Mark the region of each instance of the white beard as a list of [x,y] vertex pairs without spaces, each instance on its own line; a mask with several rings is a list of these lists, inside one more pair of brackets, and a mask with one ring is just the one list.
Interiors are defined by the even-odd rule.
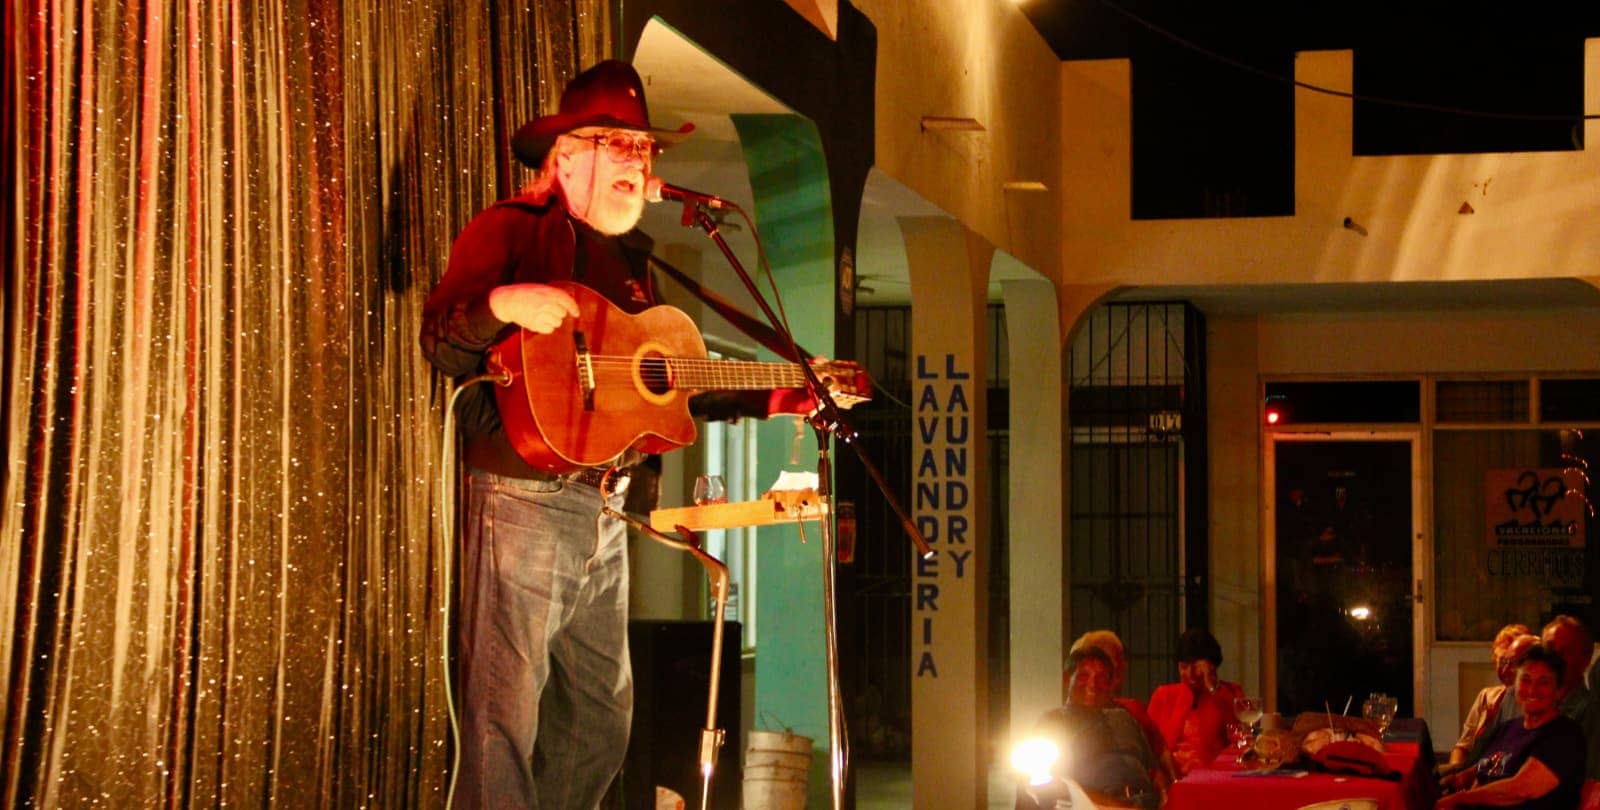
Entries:
[[593,228],[603,234],[615,236],[627,233],[636,226],[642,215],[644,204],[643,195],[637,194],[625,195],[613,189],[607,188],[596,190],[590,201],[590,209],[584,219]]
[[[643,189],[646,172],[612,163],[606,156],[590,153],[581,160],[563,166],[558,176],[569,212],[602,234],[614,236],[625,234],[634,228],[641,218],[644,206]],[[631,189],[618,187],[624,180],[632,183]],[[594,161],[606,161],[603,165]]]

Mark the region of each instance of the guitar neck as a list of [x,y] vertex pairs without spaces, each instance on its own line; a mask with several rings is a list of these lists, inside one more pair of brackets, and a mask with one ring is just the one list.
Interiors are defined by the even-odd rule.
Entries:
[[802,369],[793,363],[716,360],[693,358],[668,358],[666,362],[671,369],[672,388],[699,390],[748,390],[804,387],[806,383]]

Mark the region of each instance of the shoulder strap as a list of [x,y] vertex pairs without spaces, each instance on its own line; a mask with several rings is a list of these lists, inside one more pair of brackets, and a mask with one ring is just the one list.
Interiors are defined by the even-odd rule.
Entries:
[[796,363],[808,361],[812,355],[803,348],[798,347],[805,359],[793,357],[793,351],[778,331],[764,322],[746,313],[729,301],[663,260],[653,255],[648,258],[651,265],[661,270],[743,332],[756,340],[780,357]]

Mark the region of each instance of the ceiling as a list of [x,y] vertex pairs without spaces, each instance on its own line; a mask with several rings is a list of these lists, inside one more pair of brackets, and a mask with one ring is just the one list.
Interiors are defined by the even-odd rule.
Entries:
[[[713,193],[753,210],[752,196],[731,113],[792,113],[780,102],[663,25],[650,23],[635,53],[635,63],[646,83],[653,118],[658,126],[675,126],[686,119],[697,124],[694,135],[659,158],[656,171],[669,182]],[[1189,300],[1204,312],[1238,314],[1550,309],[1555,301],[1563,307],[1600,307],[1600,290],[1571,278],[1534,280],[1358,284],[1251,285],[1146,287],[1121,291],[1118,300]],[[909,284],[896,217],[940,215],[944,212],[875,169],[866,186],[857,250],[859,304],[901,304],[909,301]],[[1054,49],[1073,57],[1172,46],[1168,38],[1151,34],[1103,0],[1019,0],[1020,4]],[[1281,42],[1336,47],[1341,38],[1375,39],[1350,23],[1330,23],[1325,34],[1317,35],[1309,14],[1245,22],[1238,8],[1163,0],[1124,0],[1118,9],[1174,18],[1173,10],[1205,5],[1208,17],[1191,10],[1177,22],[1203,17],[1196,36],[1230,22],[1238,27],[1227,35],[1237,42],[1245,30],[1261,30],[1281,37]],[[649,207],[642,227],[656,238],[658,255],[684,255],[680,248],[706,254],[700,274],[718,290],[743,303],[749,300],[700,231],[680,225],[678,205],[664,204]],[[991,296],[998,300],[1000,280],[1039,277],[1010,257],[999,254],[992,272]],[[736,222],[722,232],[745,263],[752,263],[756,248],[750,234]],[[1377,6],[1340,6],[1354,14]]]
[[[658,158],[655,171],[672,184],[709,192],[753,211],[753,199],[739,141],[730,115],[792,113],[789,108],[665,26],[654,22],[647,25],[633,61],[646,85],[653,123],[671,128],[686,120],[696,124],[693,135]],[[947,215],[942,210],[883,173],[873,169],[865,187],[856,250],[858,279],[857,302],[863,305],[907,303],[910,293],[904,248],[897,217]],[[701,231],[681,226],[681,206],[662,204],[648,207],[641,227],[656,240],[657,254],[708,250],[707,238]],[[1038,274],[1002,252],[991,267],[991,297],[999,299],[1001,281],[1039,278]],[[737,301],[749,302],[718,256],[706,259],[716,264],[703,270],[707,282]],[[753,264],[756,244],[735,217],[732,228],[724,228],[724,235],[745,264]]]

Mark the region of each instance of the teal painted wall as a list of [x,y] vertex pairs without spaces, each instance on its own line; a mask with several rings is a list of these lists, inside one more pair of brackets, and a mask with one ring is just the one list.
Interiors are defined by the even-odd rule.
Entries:
[[[752,187],[756,221],[797,342],[811,352],[826,354],[834,344],[834,233],[827,168],[817,128],[806,118],[793,115],[736,115],[732,118],[740,137]],[[809,807],[830,805],[827,763],[828,736],[825,631],[822,594],[822,556],[817,524],[807,524],[805,544],[796,526],[772,526],[759,529],[755,713],[758,729],[778,722],[814,740]],[[759,481],[768,486],[783,469],[815,470],[817,445],[808,427],[795,467],[788,463],[795,433],[793,418],[775,418],[759,426]],[[754,256],[741,258],[755,276],[757,262]],[[757,276],[757,283],[767,293],[765,280]]]

